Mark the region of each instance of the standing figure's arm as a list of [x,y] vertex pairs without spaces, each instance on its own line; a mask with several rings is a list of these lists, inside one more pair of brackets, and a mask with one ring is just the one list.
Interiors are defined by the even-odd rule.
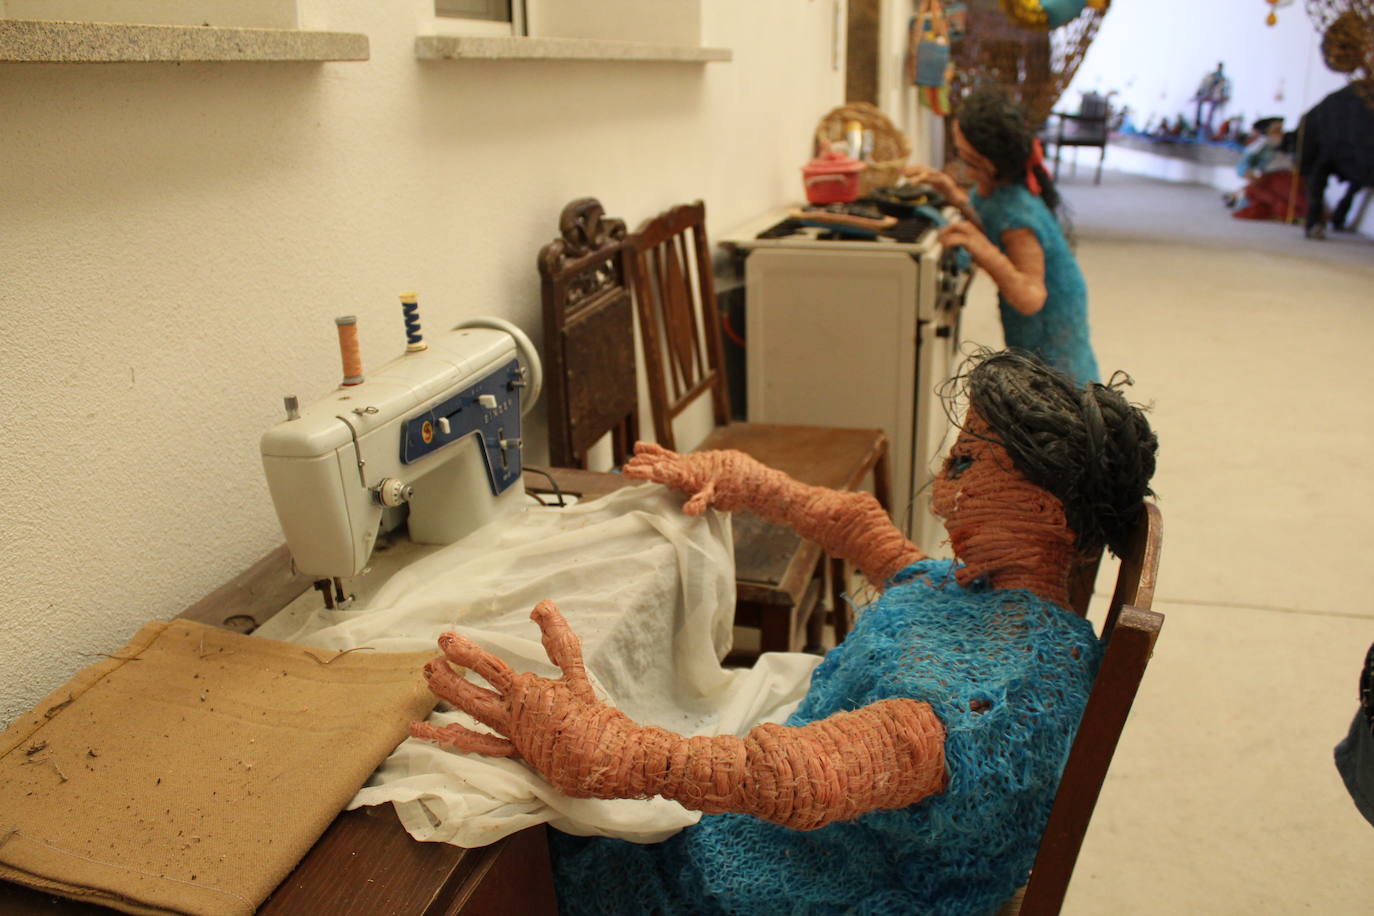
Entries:
[[940,242],[947,247],[962,245],[967,249],[976,264],[988,273],[1005,301],[1023,315],[1035,315],[1043,308],[1048,294],[1045,284],[1044,251],[1033,231],[1027,228],[1015,228],[1004,231],[1000,238],[1001,246],[996,245],[977,227],[962,221],[946,226],[939,234]]
[[899,531],[872,493],[835,490],[801,483],[782,472],[766,466],[742,452],[726,450],[680,454],[652,443],[636,443],[635,454],[625,465],[622,473],[631,478],[658,482],[691,495],[683,510],[694,516],[711,506],[727,511],[745,509],[773,523],[787,525],[802,536],[820,544],[831,556],[853,562],[872,585],[881,589],[891,577],[906,566],[925,558],[925,554]]

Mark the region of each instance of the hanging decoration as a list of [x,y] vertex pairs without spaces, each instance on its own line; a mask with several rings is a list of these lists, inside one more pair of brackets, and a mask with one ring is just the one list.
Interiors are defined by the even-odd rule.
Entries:
[[1042,125],[1075,74],[1108,8],[1105,0],[1084,3],[1078,0],[1079,14],[1058,28],[1025,27],[1007,13],[1006,0],[965,0],[968,21],[965,36],[951,44],[955,68],[949,94],[955,102],[966,91],[976,85],[996,86],[1020,104],[1030,124]]
[[[909,39],[906,66],[908,81],[916,87],[918,101],[938,116],[943,117],[951,112],[949,88],[955,70],[951,58],[951,31],[946,9],[940,0],[921,0],[919,12],[910,20]],[[962,4],[955,4],[963,14]]]
[[1105,10],[1110,0],[1001,0],[1002,7],[1007,16],[1018,25],[1024,28],[1040,30],[1057,29],[1075,19],[1088,7],[1100,12]]
[[948,27],[940,0],[923,0],[922,7],[916,19],[916,32],[913,81],[916,86],[940,88],[947,84],[947,72],[950,62],[950,44]]
[[1321,51],[1325,63],[1332,71],[1348,75],[1357,92],[1370,107],[1374,109],[1374,0],[1305,0],[1306,10],[1313,25],[1322,36]]
[[1314,25],[1322,34],[1321,49],[1324,62],[1334,72],[1357,76],[1362,69],[1368,77],[1374,66],[1374,0],[1347,0],[1343,2],[1324,2],[1320,0],[1308,0],[1307,10]]
[[1264,0],[1269,7],[1269,12],[1265,20],[1267,25],[1272,27],[1277,24],[1278,19],[1276,11],[1280,8],[1288,6],[1292,4],[1295,0]]

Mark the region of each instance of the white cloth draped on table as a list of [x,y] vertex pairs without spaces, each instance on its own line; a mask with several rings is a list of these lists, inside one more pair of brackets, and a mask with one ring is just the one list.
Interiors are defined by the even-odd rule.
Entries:
[[[660,726],[685,735],[742,734],[761,721],[782,722],[804,695],[819,656],[770,652],[751,669],[723,669],[719,663],[731,643],[735,584],[729,515],[711,511],[695,519],[681,513],[682,496],[646,483],[561,510],[532,509],[490,525],[409,565],[391,578],[361,610],[320,611],[288,640],[338,650],[367,646],[380,651],[436,650],[437,636],[450,629],[464,634],[517,669],[557,677],[529,613],[538,601],[552,598],[582,641],[585,661],[598,694],[641,724]],[[402,822],[414,838],[476,848],[542,821],[570,833],[609,835],[640,842],[658,842],[699,819],[700,815],[666,799],[628,800],[572,799],[559,793],[521,761],[454,752],[408,738],[390,755],[348,807],[393,802]],[[486,728],[442,703],[430,721]]]

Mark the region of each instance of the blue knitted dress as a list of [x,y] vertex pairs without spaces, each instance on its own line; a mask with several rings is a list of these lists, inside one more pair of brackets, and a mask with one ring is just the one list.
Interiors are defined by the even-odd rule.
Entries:
[[550,834],[561,910],[567,916],[590,914],[990,914],[1025,881],[1102,652],[1089,622],[1025,590],[973,590],[956,584],[953,561],[923,560],[900,572],[886,592],[862,614],[849,636],[816,668],[808,694],[786,724],[798,726],[891,697],[928,701],[946,728],[947,790],[904,809],[876,811],[812,831],[797,831],[742,814],[709,815],[660,844],[639,845],[615,839]]
[[1006,345],[1035,353],[1050,365],[1067,373],[1082,383],[1099,380],[1098,368],[1090,342],[1087,312],[1087,292],[1084,278],[1056,217],[1042,201],[1020,183],[1010,183],[999,187],[986,197],[971,193],[971,202],[983,223],[985,234],[1001,249],[1001,235],[1010,229],[1027,228],[1034,233],[1044,253],[1046,298],[1043,308],[1034,315],[1022,315],[999,296],[999,307]]

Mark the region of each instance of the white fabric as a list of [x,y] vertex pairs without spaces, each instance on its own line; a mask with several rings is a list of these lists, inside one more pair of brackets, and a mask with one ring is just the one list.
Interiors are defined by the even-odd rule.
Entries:
[[[381,651],[436,650],[437,636],[450,629],[464,634],[517,669],[555,677],[560,673],[548,660],[529,612],[541,599],[552,598],[582,641],[584,658],[598,694],[643,725],[657,725],[685,735],[742,733],[762,721],[783,721],[804,695],[819,657],[793,653],[767,653],[752,669],[724,670],[718,663],[730,649],[735,587],[729,516],[711,511],[696,519],[682,514],[680,495],[647,483],[562,510],[531,510],[491,525],[408,566],[386,583],[363,610],[320,612],[289,639],[335,650],[369,646]],[[393,801],[403,824],[414,838],[471,847],[486,845],[527,826],[546,821],[565,832],[615,836],[639,842],[658,842],[701,817],[668,800],[601,800],[566,798],[519,760],[456,753],[416,739],[405,740],[350,803],[350,808]],[[436,723],[458,722],[484,732],[485,727],[444,705],[430,717]]]

